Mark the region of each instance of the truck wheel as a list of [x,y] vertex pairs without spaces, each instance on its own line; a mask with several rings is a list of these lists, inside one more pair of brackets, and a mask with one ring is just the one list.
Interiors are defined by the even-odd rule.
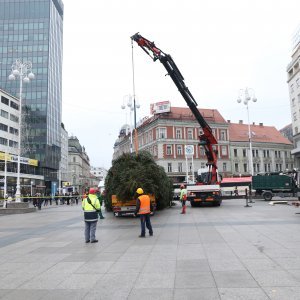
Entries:
[[263,195],[264,200],[267,201],[271,201],[273,196],[271,192],[264,192]]

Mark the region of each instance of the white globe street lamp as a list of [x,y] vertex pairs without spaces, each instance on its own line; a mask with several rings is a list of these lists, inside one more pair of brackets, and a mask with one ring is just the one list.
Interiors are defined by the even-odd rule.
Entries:
[[240,89],[239,94],[237,101],[239,103],[243,102],[244,105],[246,105],[248,120],[248,128],[249,148],[249,166],[250,172],[252,176],[254,175],[253,166],[252,144],[251,125],[250,126],[249,114],[249,109],[248,105],[249,101],[257,102],[257,98],[255,96],[254,90],[251,88],[247,88],[243,89]]
[[8,78],[10,80],[14,80],[19,79],[20,84],[19,89],[19,123],[18,146],[18,152],[17,175],[17,179],[16,192],[15,199],[16,197],[16,202],[21,202],[21,197],[20,199],[21,194],[20,185],[20,177],[21,143],[21,137],[22,115],[22,102],[23,82],[28,84],[31,80],[35,78],[35,75],[31,72],[32,67],[32,63],[29,61],[22,62],[20,59],[17,59],[11,68],[11,73]]
[[[123,103],[121,106],[122,109],[125,109],[127,105],[128,109],[129,107],[130,117],[130,153],[134,152],[133,151],[133,146],[132,129],[132,110],[134,113],[134,129],[136,129],[136,109],[139,108],[140,108],[140,106],[136,101],[135,97],[134,97],[131,95],[127,95],[123,97]],[[127,128],[126,130],[126,135],[127,133]]]

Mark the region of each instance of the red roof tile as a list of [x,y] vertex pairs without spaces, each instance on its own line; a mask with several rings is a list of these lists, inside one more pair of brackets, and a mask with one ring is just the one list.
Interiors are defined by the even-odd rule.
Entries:
[[[177,119],[195,120],[195,118],[193,114],[190,109],[191,108],[185,107],[171,107],[171,112],[162,114],[159,115],[160,118]],[[199,110],[201,114],[208,123],[226,123],[226,121],[219,112],[218,110],[214,109],[205,109],[199,108]]]
[[[252,133],[252,141],[255,142],[263,142],[274,143],[287,144],[291,145],[292,143],[279,132],[276,128],[272,126],[256,125],[252,125],[250,126],[250,130]],[[230,123],[229,126],[229,131],[230,141],[239,142],[239,141],[244,142],[249,140],[248,131],[248,124],[242,124]]]

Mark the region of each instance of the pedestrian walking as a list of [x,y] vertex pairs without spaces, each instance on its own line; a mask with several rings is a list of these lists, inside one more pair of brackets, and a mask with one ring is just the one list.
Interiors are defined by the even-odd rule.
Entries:
[[140,216],[141,228],[141,233],[138,237],[144,238],[145,236],[145,232],[146,228],[144,227],[147,227],[150,236],[153,236],[153,231],[150,219],[150,214],[153,209],[152,206],[149,195],[144,194],[144,192],[142,188],[138,188],[136,191],[137,196],[138,195],[136,203],[136,209],[135,214]]
[[74,191],[76,205],[78,205],[78,202],[79,198],[78,200],[79,196],[79,191],[78,193],[77,189],[75,189],[75,193]]
[[87,243],[91,242],[92,243],[97,243],[96,235],[95,237],[98,218],[98,212],[100,208],[100,203],[97,197],[95,189],[91,188],[90,187],[89,192],[89,193],[86,198],[83,198],[82,203],[82,208],[84,212],[85,230],[85,242]]
[[181,191],[180,192],[180,200],[182,203],[182,209],[181,214],[185,214],[186,212],[186,206],[187,194],[187,190],[183,184],[180,187]]
[[103,196],[99,190],[98,188],[96,191],[96,194],[99,201],[100,205],[99,215],[100,219],[105,219],[105,218],[102,213],[101,208],[101,207],[103,203]]

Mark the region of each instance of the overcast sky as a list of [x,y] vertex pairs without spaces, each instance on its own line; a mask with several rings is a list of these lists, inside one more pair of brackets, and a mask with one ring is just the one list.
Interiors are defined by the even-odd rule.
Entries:
[[[63,121],[69,134],[76,136],[85,147],[93,166],[110,168],[114,144],[122,125],[129,122],[129,109],[122,110],[121,106],[125,95],[133,94],[131,36],[137,32],[155,43],[158,48],[171,55],[184,77],[186,83],[197,102],[199,108],[213,108],[218,110],[227,121],[236,122],[241,119],[247,122],[246,106],[236,102],[240,88],[250,87],[254,89],[258,101],[249,103],[250,122],[262,123],[280,129],[291,122],[286,68],[291,59],[292,47],[292,37],[300,22],[300,0],[250,0],[205,1],[199,0],[154,0],[150,1],[134,0],[89,0],[83,1],[63,0],[65,6],[64,19],[63,105]],[[158,61],[154,63],[135,43],[133,50],[136,94],[141,108],[137,110],[137,120],[149,114],[150,103],[169,100],[172,106],[186,107],[186,103],[170,78],[165,76],[166,72],[162,64]]]

